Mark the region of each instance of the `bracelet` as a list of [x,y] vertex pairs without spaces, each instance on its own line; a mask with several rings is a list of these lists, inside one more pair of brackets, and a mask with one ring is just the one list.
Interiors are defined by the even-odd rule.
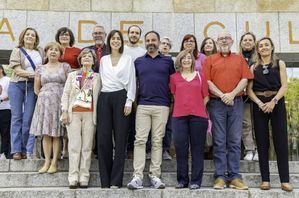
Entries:
[[262,103],[262,101],[258,99],[259,100],[256,100],[257,105],[261,105]]
[[271,101],[274,101],[275,104],[278,104],[278,99],[274,97]]

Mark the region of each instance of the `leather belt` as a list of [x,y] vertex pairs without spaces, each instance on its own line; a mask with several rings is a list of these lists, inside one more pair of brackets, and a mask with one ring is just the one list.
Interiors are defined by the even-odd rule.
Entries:
[[257,92],[253,92],[258,96],[270,97],[277,94],[279,92],[277,91],[265,91],[261,92],[259,91],[255,91]]

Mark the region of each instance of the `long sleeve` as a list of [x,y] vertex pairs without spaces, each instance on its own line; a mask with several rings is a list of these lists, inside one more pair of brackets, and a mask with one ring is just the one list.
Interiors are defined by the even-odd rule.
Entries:
[[69,74],[67,78],[67,81],[66,81],[63,93],[61,100],[62,111],[68,111],[69,103],[70,99],[70,95],[72,87],[72,80],[74,76],[75,72],[73,72]]
[[129,62],[130,63],[129,66],[129,78],[127,90],[127,98],[125,106],[130,107],[132,107],[132,103],[135,101],[136,91],[136,77],[134,64],[131,58]]

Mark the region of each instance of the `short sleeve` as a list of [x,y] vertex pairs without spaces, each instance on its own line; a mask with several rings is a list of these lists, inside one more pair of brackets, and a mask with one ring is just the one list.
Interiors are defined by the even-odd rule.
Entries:
[[246,61],[243,57],[241,57],[242,73],[242,79],[253,79],[253,75],[249,68],[249,67]]
[[204,61],[202,68],[203,69],[203,73],[205,77],[206,80],[211,80],[211,57],[207,57]]
[[202,96],[204,97],[209,96],[208,85],[207,81],[204,75],[202,74],[200,74],[202,79]]
[[175,75],[174,74],[170,76],[170,88],[171,94],[175,95],[176,90],[175,79]]

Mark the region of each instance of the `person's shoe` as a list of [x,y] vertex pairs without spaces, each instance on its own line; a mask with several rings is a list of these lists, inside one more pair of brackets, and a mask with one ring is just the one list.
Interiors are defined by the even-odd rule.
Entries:
[[253,161],[259,161],[259,156],[257,150],[253,158]]
[[151,152],[147,152],[146,155],[146,160],[150,160],[151,158]]
[[68,156],[68,151],[62,151],[61,159],[68,159],[69,155]]
[[248,187],[241,179],[237,178],[235,179],[234,179],[230,182],[229,187],[232,188],[240,190],[248,190]]
[[162,155],[163,160],[172,160],[172,158],[168,152],[166,151],[164,151]]
[[21,160],[22,158],[22,157],[21,153],[14,153],[13,156],[13,160]]
[[155,176],[149,176],[150,180],[150,182],[153,188],[159,189],[163,189],[165,188],[165,184],[161,181],[161,179]]
[[44,173],[46,173],[48,170],[50,166],[51,165],[46,165],[46,164],[37,172],[41,174]]
[[214,183],[214,184],[213,188],[219,190],[220,190],[224,189],[226,185],[225,181],[221,178],[217,178]]
[[69,183],[69,188],[72,189],[77,189],[78,187],[78,182],[76,181],[72,182]]
[[191,184],[189,187],[190,190],[195,190],[200,188],[201,187],[197,184]]
[[260,189],[263,190],[270,190],[271,186],[270,188],[270,182],[262,182],[260,186]]
[[27,159],[27,154],[25,153],[21,153],[22,160],[23,159]]
[[144,188],[143,187],[143,182],[141,178],[137,176],[134,176],[132,180],[127,184],[127,188],[131,190],[140,189]]
[[119,189],[121,187],[113,185],[109,188],[112,189]]
[[253,151],[248,151],[245,156],[244,159],[244,160],[248,161],[252,161],[254,156]]
[[293,191],[293,186],[289,183],[281,183],[281,189],[285,191],[289,192]]
[[79,184],[79,188],[83,188],[84,189],[88,188],[88,182],[79,182],[78,186]]
[[33,160],[34,159],[38,159],[36,155],[28,153],[26,155],[26,159],[30,159]]
[[52,174],[56,173],[57,171],[57,166],[53,165],[51,165],[47,172],[47,173]]
[[178,183],[175,188],[178,189],[187,188],[187,185],[185,185],[182,183]]
[[4,153],[3,152],[0,156],[0,160],[6,160],[7,159]]

